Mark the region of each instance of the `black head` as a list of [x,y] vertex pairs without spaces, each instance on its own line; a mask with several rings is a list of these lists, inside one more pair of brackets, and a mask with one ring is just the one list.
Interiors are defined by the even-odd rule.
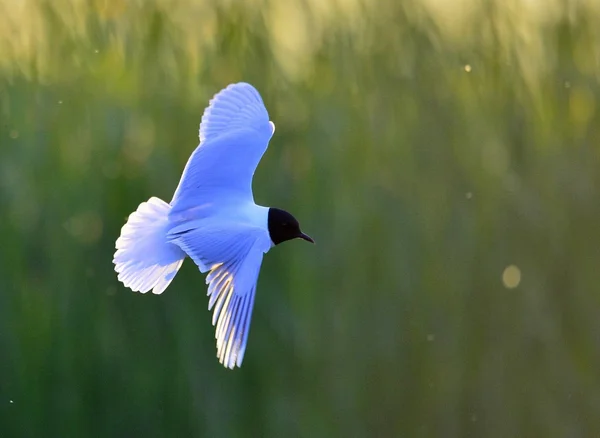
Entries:
[[300,238],[310,242],[314,243],[313,239],[301,231],[298,221],[289,213],[283,210],[275,208],[270,208],[268,215],[268,228],[271,239],[275,245],[276,245],[291,239]]

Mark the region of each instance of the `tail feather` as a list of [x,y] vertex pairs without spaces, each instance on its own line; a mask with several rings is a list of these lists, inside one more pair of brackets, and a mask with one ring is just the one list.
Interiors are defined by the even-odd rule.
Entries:
[[167,241],[168,216],[171,206],[158,198],[152,196],[147,202],[143,202],[129,217],[127,223],[122,227],[120,236],[116,242],[116,250],[113,261],[119,279],[125,286],[142,293],[147,293],[150,289],[155,295],[163,292],[174,278],[186,255],[179,247]]

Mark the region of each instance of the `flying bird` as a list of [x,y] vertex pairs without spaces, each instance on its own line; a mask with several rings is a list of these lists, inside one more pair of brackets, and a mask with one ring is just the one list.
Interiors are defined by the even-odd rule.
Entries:
[[298,221],[290,213],[278,208],[260,206],[255,203],[252,190],[252,178],[275,130],[259,92],[247,82],[230,85],[215,95],[203,113],[199,131],[200,143],[188,160],[171,202],[167,203],[153,196],[130,215],[117,240],[113,262],[120,282],[135,292],[160,294],[169,286],[187,255],[194,261],[202,273],[208,273],[206,279],[209,311],[214,308],[212,322],[216,327],[217,356],[221,364],[230,369],[241,366],[246,348],[258,277],[263,255],[276,245],[292,239],[299,238],[314,243],[313,239],[301,231]]

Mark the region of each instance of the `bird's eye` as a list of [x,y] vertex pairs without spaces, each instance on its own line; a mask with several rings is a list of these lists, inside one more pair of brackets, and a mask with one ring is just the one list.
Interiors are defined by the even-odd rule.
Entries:
[[283,226],[285,227],[289,225],[288,224],[287,222],[283,222],[282,225]]

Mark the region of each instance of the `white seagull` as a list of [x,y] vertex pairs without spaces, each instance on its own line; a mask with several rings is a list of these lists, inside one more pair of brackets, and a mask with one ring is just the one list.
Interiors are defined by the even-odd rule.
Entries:
[[252,179],[256,168],[275,130],[259,93],[254,87],[246,83],[236,83],[229,86],[214,96],[202,117],[199,133],[200,143],[189,159],[170,204],[154,197],[143,203],[130,215],[117,240],[113,262],[120,281],[135,292],[160,294],[169,286],[187,255],[195,262],[202,273],[207,272],[209,310],[214,307],[212,322],[216,327],[217,356],[222,364],[231,369],[242,364],[247,342],[258,277],[263,255],[272,247],[285,241],[298,238],[314,243],[313,239],[301,231],[297,220],[284,210],[256,205],[252,194]]

